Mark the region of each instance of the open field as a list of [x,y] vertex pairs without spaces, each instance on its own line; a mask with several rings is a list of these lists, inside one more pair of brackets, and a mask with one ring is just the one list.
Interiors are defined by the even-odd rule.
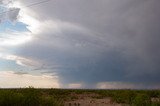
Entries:
[[82,90],[61,89],[39,89],[29,88],[25,88],[23,89],[0,89],[0,106],[160,106],[160,90]]

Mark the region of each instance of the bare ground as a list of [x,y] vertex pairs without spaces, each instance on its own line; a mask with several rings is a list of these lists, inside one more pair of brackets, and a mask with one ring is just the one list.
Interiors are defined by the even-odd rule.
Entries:
[[100,95],[95,94],[71,94],[70,96],[74,97],[73,98],[72,100],[67,100],[64,105],[65,106],[124,106],[124,104],[120,104],[112,102],[111,98],[107,97],[109,98],[95,98],[99,96]]

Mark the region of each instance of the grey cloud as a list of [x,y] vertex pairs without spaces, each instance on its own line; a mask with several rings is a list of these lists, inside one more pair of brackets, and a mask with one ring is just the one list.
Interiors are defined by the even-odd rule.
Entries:
[[1,0],[0,3],[0,22],[7,21],[8,21],[8,20],[13,22],[17,20],[19,15],[20,8],[10,7],[7,6],[13,2],[10,0]]
[[1,4],[8,5],[6,4],[13,2],[10,0],[0,0],[0,4]]
[[10,21],[14,21],[17,20],[19,14],[20,8],[9,8],[8,12],[9,11],[7,14],[8,18]]
[[139,82],[151,84],[158,84],[160,80],[159,76],[160,74],[160,69],[159,65],[160,59],[160,51],[159,46],[160,32],[159,27],[160,29],[160,18],[159,5],[160,1],[154,0],[120,0],[98,0],[100,1],[94,0],[72,0],[64,1],[54,0],[50,2],[50,3],[35,7],[30,8],[30,10],[36,13],[39,20],[59,20],[63,23],[64,22],[72,23],[78,26],[81,26],[89,32],[87,32],[84,30],[79,30],[63,25],[59,26],[61,33],[56,33],[52,31],[38,35],[40,38],[20,48],[21,53],[19,55],[27,56],[36,59],[40,59],[44,61],[51,66],[58,65],[62,67],[55,68],[48,71],[56,71],[60,78],[63,83],[79,82],[83,82],[88,83],[91,85],[95,83],[109,81],[122,81]]

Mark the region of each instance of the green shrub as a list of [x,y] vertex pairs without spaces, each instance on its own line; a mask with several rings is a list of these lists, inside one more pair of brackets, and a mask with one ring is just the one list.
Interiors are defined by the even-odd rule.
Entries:
[[150,97],[146,94],[137,94],[132,102],[132,105],[135,106],[151,106],[151,101]]
[[37,92],[39,91],[33,88],[26,88],[28,89],[24,89],[23,93],[24,97],[22,102],[23,106],[39,106],[40,104],[40,92]]
[[11,90],[0,90],[0,106],[61,106],[63,105],[63,101],[58,97],[56,97],[53,95],[45,95],[41,92],[39,91],[42,91],[37,89],[31,88],[25,88],[27,89]]
[[[96,94],[98,95],[93,95],[92,99],[93,98],[99,99],[108,97],[112,98],[113,101],[119,103],[123,103],[124,105],[139,106],[160,106],[160,104],[159,99],[156,101],[151,100],[151,98],[158,98],[160,97],[160,90],[84,90],[80,89],[82,90],[75,89],[77,90],[65,89],[35,89],[32,87],[28,87],[30,88],[22,89],[6,89],[4,90],[0,89],[0,106],[63,106],[64,101],[78,99],[78,98],[76,95],[81,94],[86,94],[84,95],[91,94]],[[73,94],[77,94],[75,95],[71,95]]]
[[136,94],[132,91],[128,90],[121,90],[113,92],[113,98],[112,96],[113,101],[117,102],[118,103],[132,104],[131,103],[131,102],[133,99],[135,95]]
[[41,100],[41,106],[62,106],[62,104],[63,102],[51,96],[47,97],[42,97]]
[[8,90],[4,91],[5,90],[1,91],[0,92],[0,106],[20,106],[20,104],[23,99],[23,95],[19,93],[15,93],[12,91]]

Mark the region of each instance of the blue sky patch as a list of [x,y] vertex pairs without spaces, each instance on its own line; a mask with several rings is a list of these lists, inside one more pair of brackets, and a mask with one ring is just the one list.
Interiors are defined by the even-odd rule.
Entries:
[[8,31],[6,30],[11,30],[20,32],[24,32],[28,31],[27,27],[26,29],[27,25],[21,22],[19,22],[13,23],[9,21],[4,21],[6,22],[2,22],[0,25],[0,32],[3,32],[1,33]]

